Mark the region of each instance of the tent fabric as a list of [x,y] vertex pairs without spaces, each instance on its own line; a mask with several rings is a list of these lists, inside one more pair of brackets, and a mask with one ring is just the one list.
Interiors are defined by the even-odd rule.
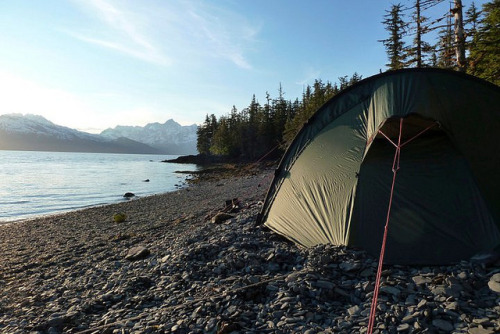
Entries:
[[328,243],[364,248],[377,257],[380,250],[390,192],[394,147],[380,135],[379,130],[394,138],[399,134],[399,119],[403,118],[403,142],[431,126],[429,130],[403,147],[401,151],[401,167],[397,176],[385,258],[387,263],[418,263],[435,264],[448,263],[465,259],[479,252],[488,251],[500,245],[500,148],[495,136],[500,130],[500,90],[497,86],[458,72],[434,69],[408,69],[381,74],[364,80],[336,95],[315,113],[298,134],[282,158],[264,204],[260,221],[271,229],[297,243],[306,247]]

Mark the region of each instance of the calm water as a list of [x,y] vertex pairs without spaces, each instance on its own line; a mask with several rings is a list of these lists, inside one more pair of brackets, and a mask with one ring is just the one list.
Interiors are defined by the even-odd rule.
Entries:
[[[124,201],[123,194],[127,192],[133,192],[137,197],[173,191],[185,183],[187,174],[179,174],[174,171],[193,171],[197,169],[196,165],[163,163],[162,160],[174,158],[177,156],[155,155],[78,153],[5,151],[0,151],[0,223],[67,211],[74,209]],[[144,182],[147,178],[151,182]]]

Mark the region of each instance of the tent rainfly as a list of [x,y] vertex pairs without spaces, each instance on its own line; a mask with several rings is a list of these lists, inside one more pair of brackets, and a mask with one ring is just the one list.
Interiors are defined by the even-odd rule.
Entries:
[[500,133],[500,87],[459,72],[434,69],[407,69],[383,73],[363,80],[336,95],[318,110],[303,127],[285,153],[277,169],[266,198],[259,220],[272,230],[305,247],[328,243],[362,248],[375,256],[379,256],[390,199],[396,144],[401,141],[392,199],[384,262],[395,264],[445,264],[467,259],[478,253],[500,248],[500,144],[497,138]]

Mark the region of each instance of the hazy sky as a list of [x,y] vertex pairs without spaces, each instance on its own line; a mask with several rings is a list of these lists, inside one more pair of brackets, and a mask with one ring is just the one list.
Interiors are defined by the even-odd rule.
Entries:
[[[118,125],[144,125],[151,122],[163,122],[171,118],[184,125],[203,122],[206,114],[226,115],[234,104],[239,111],[248,106],[254,93],[259,102],[264,103],[266,90],[275,98],[281,82],[286,99],[292,100],[301,96],[304,86],[318,80],[336,82],[339,76],[351,75],[356,71],[365,78],[385,69],[386,57],[383,45],[377,41],[388,37],[381,20],[392,3],[410,4],[407,0],[394,1],[384,0],[213,0],[209,1],[173,0],[45,0],[41,1],[3,0],[0,5],[0,113],[29,113],[42,115],[54,123],[94,133]],[[437,10],[446,11],[449,5],[445,3]],[[478,7],[486,1],[475,1]],[[463,1],[467,6],[473,1]]]

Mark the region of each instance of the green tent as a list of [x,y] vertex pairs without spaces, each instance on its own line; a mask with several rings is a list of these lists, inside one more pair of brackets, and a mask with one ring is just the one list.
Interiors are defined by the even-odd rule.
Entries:
[[[385,256],[385,263],[416,264],[440,264],[451,263],[500,246],[500,146],[497,138],[500,134],[500,88],[477,78],[453,71],[433,69],[409,69],[383,73],[361,81],[336,95],[316,112],[302,128],[282,158],[264,204],[259,220],[272,230],[305,247],[328,243],[363,248],[376,257],[380,252],[390,199],[392,198]],[[396,148],[399,138],[401,143],[393,196],[391,192]]]

